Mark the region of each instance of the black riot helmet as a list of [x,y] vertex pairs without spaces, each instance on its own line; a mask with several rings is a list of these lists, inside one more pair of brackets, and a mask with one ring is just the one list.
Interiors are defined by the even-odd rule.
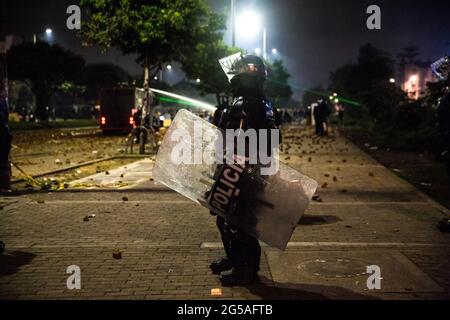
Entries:
[[263,89],[264,83],[267,78],[267,70],[263,61],[260,57],[253,55],[243,55],[237,54],[221,60],[221,64],[229,79],[231,85],[232,91],[235,96],[263,96]]

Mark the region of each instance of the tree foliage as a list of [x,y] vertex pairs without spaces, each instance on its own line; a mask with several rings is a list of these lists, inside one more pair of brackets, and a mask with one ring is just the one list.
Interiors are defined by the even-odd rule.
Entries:
[[[360,117],[367,113],[374,119],[379,121],[384,120],[391,120],[393,109],[406,99],[404,93],[396,86],[390,83],[389,80],[394,74],[394,62],[388,54],[368,44],[360,48],[357,63],[349,63],[339,68],[331,74],[331,90],[346,98],[358,101],[363,106],[349,108],[350,114],[354,111],[355,116]],[[359,107],[360,110],[351,110]]]
[[292,90],[289,84],[289,79],[291,76],[287,71],[283,64],[282,60],[276,60],[271,64],[269,64],[269,68],[268,77],[266,84],[266,93],[269,99],[271,99],[276,105],[280,104],[282,100],[287,101],[292,95]]
[[8,70],[10,79],[24,81],[29,87],[35,96],[36,100],[36,115],[40,120],[48,120],[48,110],[51,106],[51,98],[58,88],[63,84],[69,82],[79,82],[81,77],[81,73],[85,63],[83,58],[57,45],[51,45],[45,42],[29,43],[25,42],[16,46],[13,46],[8,53]]
[[101,88],[113,87],[118,85],[120,83],[127,83],[131,80],[131,76],[122,68],[116,65],[108,63],[101,63],[99,64],[90,64],[85,67],[83,71],[82,81],[86,88],[85,97],[90,101],[98,99]]
[[404,69],[406,65],[415,64],[417,61],[418,63],[417,58],[419,55],[419,47],[413,44],[409,44],[404,47],[403,48],[401,52],[397,54],[398,63],[398,67],[399,67],[401,72],[404,72]]
[[230,95],[230,85],[226,76],[219,63],[219,59],[226,57],[240,51],[238,48],[232,48],[228,46],[220,39],[219,39],[208,44],[202,43],[198,43],[192,50],[191,54],[184,59],[182,65],[182,69],[190,79],[200,79],[200,83],[198,83],[197,88],[202,95],[215,94],[219,103],[219,97],[221,94]]
[[219,39],[223,36],[219,32],[224,23],[222,17],[214,13],[204,0],[81,0],[81,5],[87,12],[87,21],[83,21],[81,34],[85,41],[99,45],[104,49],[115,47],[119,49],[125,54],[136,54],[139,62],[152,67],[155,74],[163,63],[174,61],[183,61],[191,54],[192,50],[199,42],[208,46],[212,39]]

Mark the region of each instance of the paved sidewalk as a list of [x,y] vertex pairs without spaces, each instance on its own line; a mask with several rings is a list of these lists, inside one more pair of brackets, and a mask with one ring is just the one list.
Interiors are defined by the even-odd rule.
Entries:
[[152,171],[153,161],[150,159],[144,159],[118,168],[79,179],[71,182],[69,186],[73,188],[94,189],[106,189],[110,188],[117,189],[129,189],[139,184],[149,181],[152,177]]
[[[214,219],[206,210],[151,180],[151,160],[135,166],[146,173],[135,186],[132,178],[127,189],[98,188],[97,178],[90,176],[92,187],[55,193],[42,193],[0,199],[0,239],[6,243],[6,252],[0,256],[0,298],[63,299],[296,299],[387,299],[450,298],[450,235],[441,233],[436,228],[437,222],[450,213],[340,136],[320,140],[311,138],[311,130],[292,125],[284,133],[286,145],[282,160],[319,181],[322,202],[313,202],[295,232],[285,253],[263,246],[261,284],[238,288],[222,288],[222,296],[211,296],[211,289],[220,288],[219,280],[208,269],[209,262],[223,255]],[[81,268],[81,290],[68,290],[66,268],[75,264]],[[368,290],[367,285],[367,266],[380,266],[381,290]],[[109,179],[125,179],[119,171],[110,173]],[[113,252],[121,252],[121,259],[114,259]]]

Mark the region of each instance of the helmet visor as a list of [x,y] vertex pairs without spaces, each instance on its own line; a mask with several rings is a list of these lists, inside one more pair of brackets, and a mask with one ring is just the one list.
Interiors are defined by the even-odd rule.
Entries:
[[232,78],[238,74],[239,74],[238,65],[242,64],[242,60],[243,56],[240,52],[235,54],[234,54],[224,58],[220,59],[219,62],[221,66],[229,81],[231,81]]

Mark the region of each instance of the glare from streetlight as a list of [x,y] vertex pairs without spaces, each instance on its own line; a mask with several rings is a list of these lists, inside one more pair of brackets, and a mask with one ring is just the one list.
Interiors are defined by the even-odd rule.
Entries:
[[167,65],[166,69],[167,67],[167,70],[171,71],[169,70],[172,70],[172,66],[170,65],[171,64]]
[[335,99],[335,103],[339,103],[339,99]]
[[333,96],[336,97],[339,95],[337,93],[333,93]]
[[259,48],[255,48],[254,52],[255,52],[256,55],[260,55],[261,53],[261,49]]
[[272,50],[272,54],[275,54],[275,56],[278,52],[276,48],[273,48]]
[[45,31],[45,32],[47,36],[51,36],[53,32],[51,28],[47,28]]
[[262,22],[262,18],[258,13],[253,10],[247,9],[240,14],[237,19],[237,32],[241,35],[246,38],[250,38],[254,37],[261,28]]
[[200,83],[201,81],[198,77],[196,80],[197,83]]
[[392,84],[396,83],[396,80],[394,78],[390,78],[389,82],[390,80],[390,84],[391,82]]

